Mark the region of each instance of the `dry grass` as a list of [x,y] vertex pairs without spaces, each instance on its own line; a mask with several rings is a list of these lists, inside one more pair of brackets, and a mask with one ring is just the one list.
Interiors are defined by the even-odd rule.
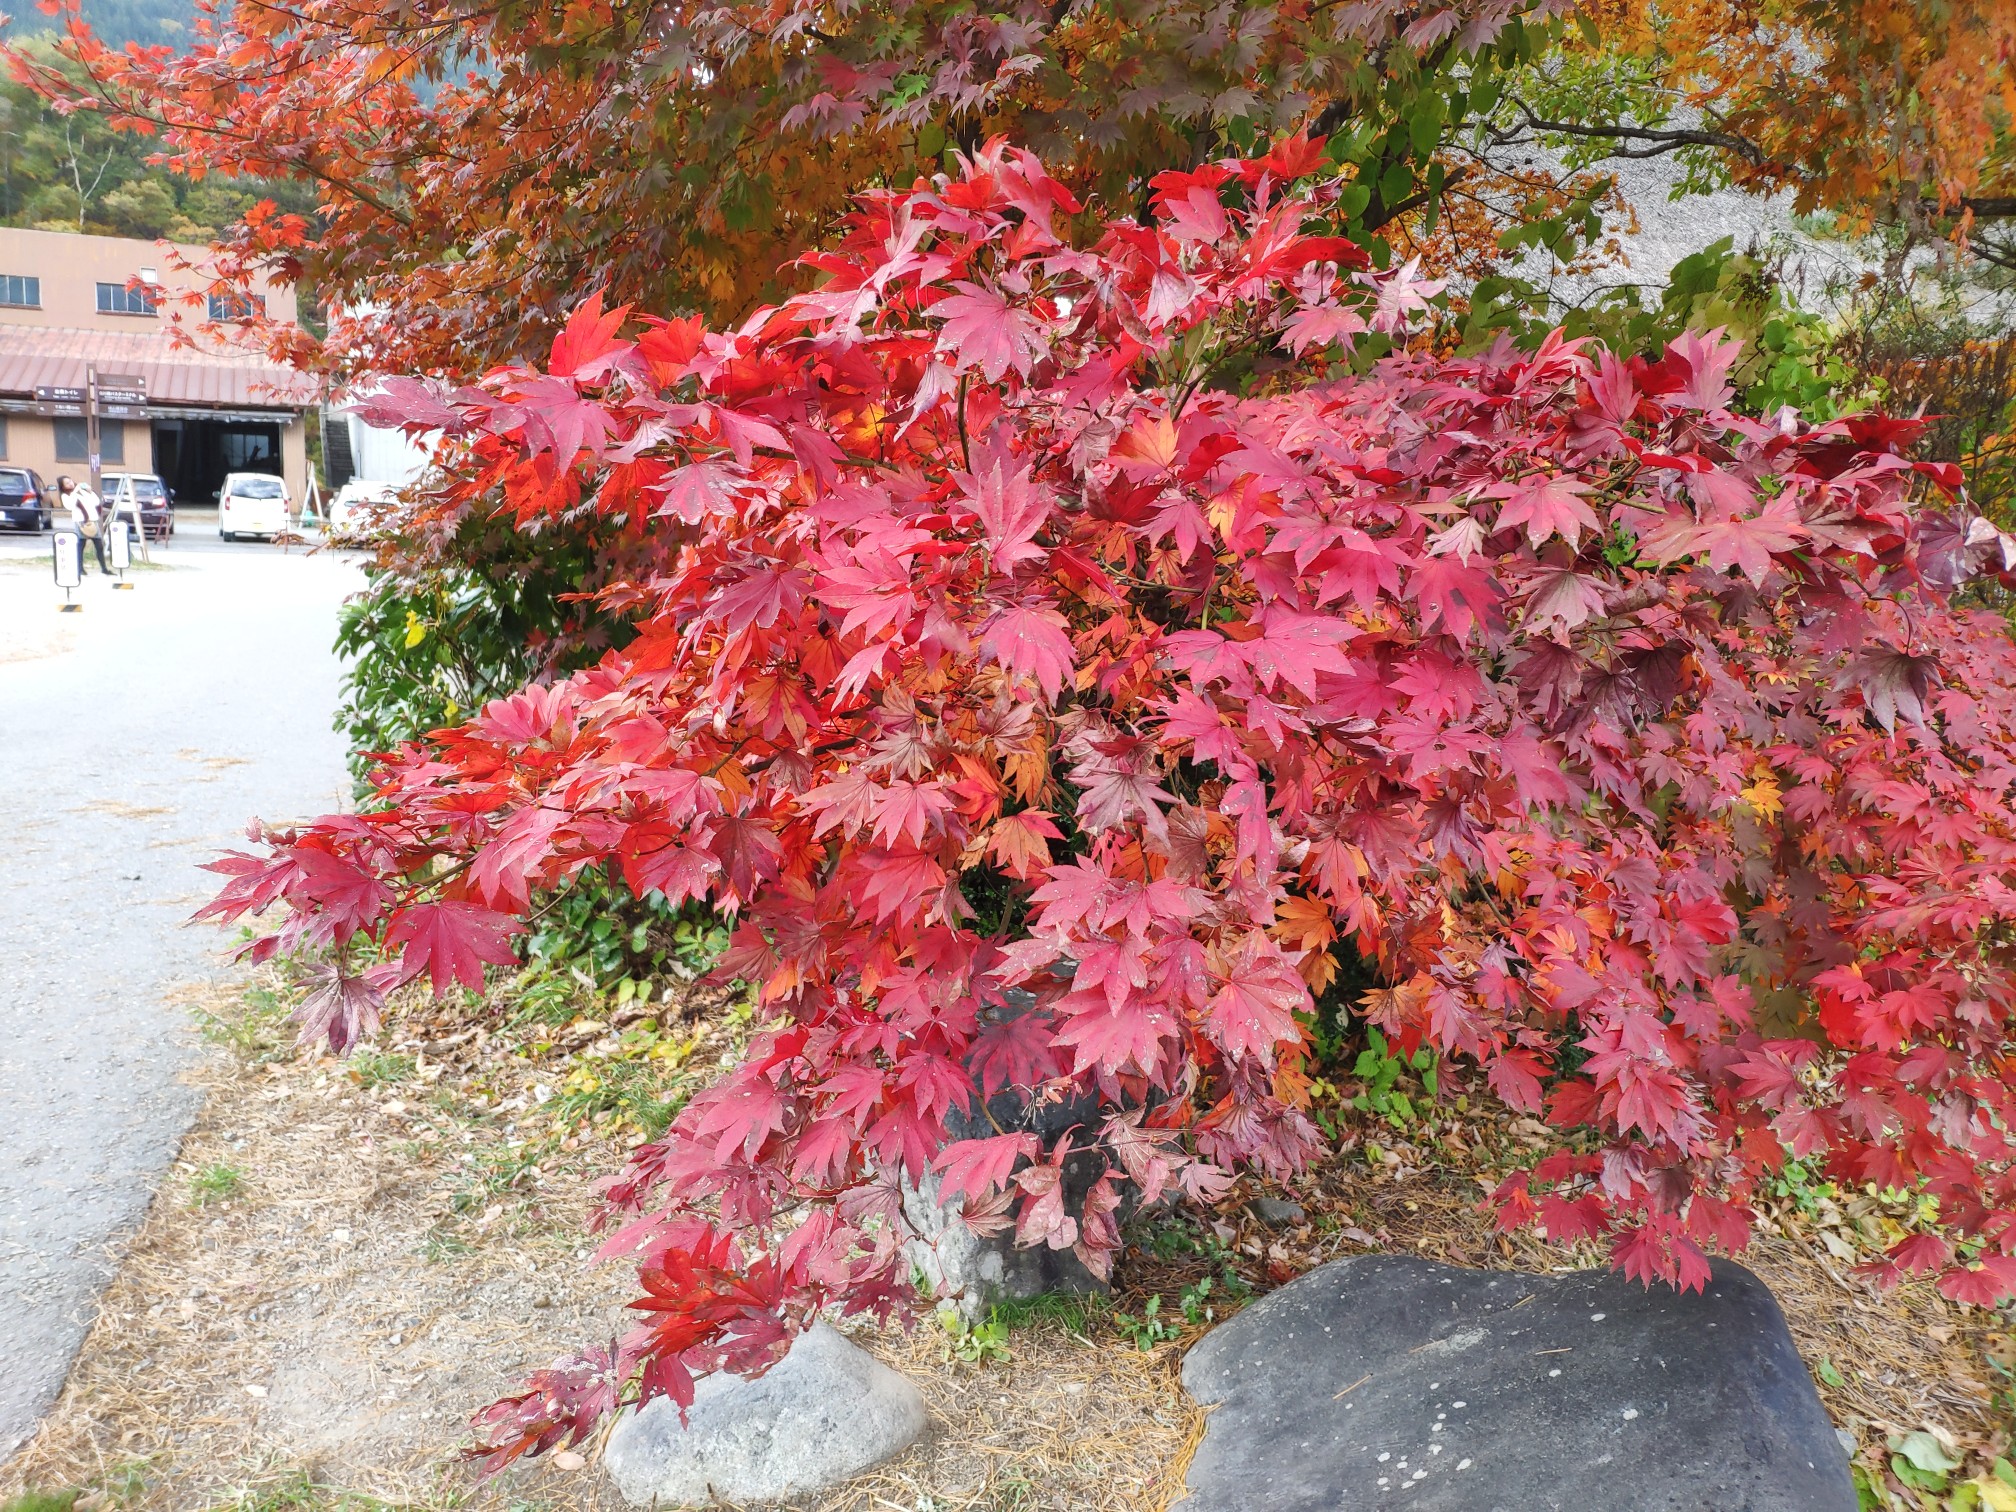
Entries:
[[1142,1354],[1113,1337],[1110,1319],[1094,1308],[1079,1329],[1057,1321],[1037,1322],[1012,1334],[1010,1360],[970,1364],[944,1360],[938,1331],[925,1326],[906,1338],[888,1339],[878,1353],[920,1385],[930,1412],[930,1431],[913,1450],[807,1508],[807,1512],[915,1512],[1035,1512],[1137,1512],[1164,1507],[1172,1499],[1204,1419],[1176,1382],[1177,1351],[1169,1348]]
[[[534,1091],[581,1049],[580,1035],[555,1030],[521,1044],[451,1020],[395,1024],[391,1044],[412,1062],[338,1064],[279,1053],[280,1025],[220,993],[194,1005],[237,1051],[206,1056],[195,1074],[207,1094],[203,1112],[106,1297],[63,1394],[41,1431],[0,1474],[0,1497],[31,1488],[98,1487],[106,1504],[165,1509],[334,1507],[600,1509],[620,1506],[594,1469],[561,1455],[480,1485],[458,1459],[468,1414],[571,1346],[609,1334],[631,1292],[626,1270],[586,1265],[584,1173],[609,1168],[612,1140],[538,1138],[542,1106]],[[939,1330],[856,1338],[916,1382],[927,1400],[931,1429],[909,1453],[802,1512],[1053,1509],[1057,1512],[1120,1512],[1159,1505],[1170,1492],[1169,1466],[1201,1418],[1174,1383],[1175,1352],[1138,1353],[1115,1339],[1110,1317],[1096,1306],[1079,1319],[1037,1319],[1014,1334],[1011,1359],[972,1364],[946,1357]]]
[[[327,1063],[247,1062],[222,1053],[205,1058],[194,1075],[208,1095],[203,1113],[111,1288],[64,1392],[42,1430],[0,1477],[0,1487],[133,1487],[137,1504],[167,1509],[255,1504],[260,1491],[305,1477],[395,1505],[599,1507],[593,1475],[542,1466],[477,1495],[452,1459],[468,1412],[571,1343],[607,1330],[613,1289],[585,1272],[576,1238],[580,1213],[544,1193],[512,1215],[452,1222],[454,1199],[467,1188],[467,1171],[395,1086],[370,1091]],[[236,1174],[237,1193],[211,1193],[220,1171]],[[204,1005],[228,1019],[234,1004]]]
[[[0,1479],[0,1498],[27,1487],[99,1487],[98,1505],[178,1509],[374,1508],[604,1509],[617,1505],[588,1457],[560,1456],[479,1485],[457,1459],[468,1414],[565,1349],[608,1334],[629,1294],[627,1273],[585,1265],[583,1174],[609,1168],[622,1129],[554,1120],[547,1100],[624,1030],[594,1021],[511,1036],[471,1018],[414,1009],[392,1028],[392,1056],[343,1065],[286,1054],[274,996],[254,993],[255,1008],[221,998],[200,1005],[231,1047],[198,1068],[207,1106],[112,1288],[56,1411]],[[1337,1155],[1294,1192],[1307,1221],[1270,1229],[1234,1199],[1210,1225],[1166,1225],[1122,1266],[1113,1303],[1037,1311],[1006,1336],[1007,1359],[957,1360],[939,1329],[860,1340],[918,1383],[929,1404],[931,1430],[909,1453],[799,1512],[1130,1512],[1167,1506],[1204,1424],[1175,1379],[1181,1349],[1201,1330],[1180,1305],[1208,1275],[1212,1302],[1265,1290],[1333,1257],[1405,1250],[1454,1263],[1557,1271],[1602,1259],[1495,1234],[1471,1181],[1447,1171],[1498,1168],[1522,1154],[1533,1132],[1448,1117]],[[1789,1209],[1786,1233],[1764,1236],[1745,1259],[1776,1291],[1831,1410],[1877,1464],[1887,1435],[1927,1428],[1976,1463],[2008,1447],[2010,1423],[1995,1408],[1989,1359],[2009,1351],[1989,1314],[1948,1304],[1923,1285],[1878,1295],[1825,1252],[1842,1239]],[[1143,1353],[1119,1317],[1141,1318],[1153,1295],[1174,1338]],[[692,1075],[724,1047],[697,1030]]]

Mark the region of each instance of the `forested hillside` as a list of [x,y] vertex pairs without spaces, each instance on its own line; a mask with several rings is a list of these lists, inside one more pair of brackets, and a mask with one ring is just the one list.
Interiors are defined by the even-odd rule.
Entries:
[[[298,185],[216,177],[194,184],[146,161],[158,145],[146,137],[113,131],[96,112],[82,111],[65,118],[11,76],[0,76],[0,224],[206,243],[262,198],[272,198],[295,211],[312,212],[314,195]],[[194,8],[190,0],[83,0],[82,17],[108,44],[182,45],[193,36]],[[0,39],[32,57],[47,58],[60,21],[26,3],[0,27]]]
[[[148,137],[113,130],[98,113],[84,109],[65,117],[13,77],[0,76],[0,224],[207,243],[261,199],[270,198],[290,210],[313,213],[313,192],[298,184],[216,176],[196,183],[146,161],[159,145]],[[105,0],[105,23],[120,14],[139,24],[167,27],[178,0]],[[16,45],[29,57],[48,58],[52,39],[38,36]]]
[[[194,6],[188,0],[83,0],[82,17],[105,42],[118,48],[129,42],[180,47],[193,31]],[[0,38],[12,43],[54,32],[60,23],[31,3],[21,5],[0,30]]]

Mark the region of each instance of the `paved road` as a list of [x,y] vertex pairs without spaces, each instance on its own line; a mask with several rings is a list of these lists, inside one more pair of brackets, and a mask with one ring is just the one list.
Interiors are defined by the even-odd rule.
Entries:
[[182,925],[212,881],[197,865],[241,836],[246,818],[291,819],[339,805],[346,789],[341,746],[330,725],[341,671],[331,650],[337,606],[362,580],[353,564],[264,545],[219,543],[213,529],[185,532],[155,555],[165,570],[135,573],[133,590],[116,592],[95,573],[84,581],[82,613],[57,614],[46,538],[0,537],[0,878],[0,1462],[24,1441],[59,1390],[107,1277],[116,1243],[141,1217],[195,1110],[195,1094],[177,1079],[192,1046],[185,1010],[170,1001],[174,987],[221,971],[224,935]]

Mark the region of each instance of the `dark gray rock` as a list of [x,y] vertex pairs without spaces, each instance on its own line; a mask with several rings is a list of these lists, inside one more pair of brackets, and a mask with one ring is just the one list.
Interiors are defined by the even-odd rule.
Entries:
[[1336,1261],[1273,1293],[1204,1337],[1183,1363],[1185,1388],[1211,1411],[1179,1512],[1329,1512],[1392,1508],[1459,1512],[1856,1512],[1848,1465],[1774,1298],[1749,1270],[1721,1261],[1703,1295],[1644,1288],[1611,1271],[1545,1277],[1456,1269],[1407,1256]]
[[818,1324],[797,1339],[784,1359],[758,1380],[716,1374],[699,1380],[686,1426],[671,1401],[660,1398],[617,1423],[604,1452],[604,1467],[622,1496],[633,1505],[663,1508],[783,1500],[832,1488],[902,1451],[923,1432],[927,1416],[921,1395],[908,1380],[870,1356],[825,1324]]
[[[952,1306],[969,1324],[981,1320],[992,1305],[1004,1299],[1025,1299],[1049,1293],[1098,1294],[1111,1289],[1070,1250],[1017,1247],[1012,1230],[996,1235],[978,1235],[956,1213],[938,1205],[939,1181],[935,1176],[903,1188],[904,1214],[917,1236],[908,1246],[908,1256],[942,1301]],[[1014,1091],[1004,1091],[989,1102],[985,1117],[948,1116],[948,1131],[953,1139],[988,1137],[996,1132],[1034,1131],[1047,1147],[1070,1128],[1096,1129],[1104,1116],[1094,1098],[1034,1106]],[[1074,1217],[1081,1213],[1084,1196],[1105,1167],[1101,1157],[1081,1149],[1065,1159],[1063,1181],[1066,1208]]]
[[[981,1320],[992,1305],[1004,1299],[1025,1299],[1049,1293],[1102,1294],[1111,1289],[1070,1250],[1017,1247],[1012,1231],[983,1237],[938,1203],[938,1178],[930,1177],[920,1184],[903,1183],[903,1213],[917,1236],[907,1245],[908,1257],[943,1303],[950,1305],[968,1324]],[[954,1110],[946,1121],[951,1139],[985,1138],[998,1132],[1032,1132],[1048,1150],[1065,1133],[1076,1128],[1089,1136],[1106,1118],[1096,1096],[1035,1103],[1012,1087],[995,1094],[982,1111],[970,1116]],[[1075,1218],[1082,1213],[1084,1197],[1106,1166],[1103,1158],[1082,1148],[1065,1159],[1063,1177],[1065,1210]],[[1012,1018],[1035,1009],[1035,996],[1013,988],[988,1013]],[[1122,1221],[1132,1213],[1131,1205],[1120,1212]]]

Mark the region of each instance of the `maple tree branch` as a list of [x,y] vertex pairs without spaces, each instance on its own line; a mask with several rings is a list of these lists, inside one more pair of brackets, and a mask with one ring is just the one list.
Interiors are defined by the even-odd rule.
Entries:
[[959,384],[956,415],[964,471],[970,473],[972,469],[966,414],[967,395],[970,375],[962,373]]
[[1983,241],[1975,241],[1970,244],[1970,249],[1974,255],[1995,266],[2016,271],[2016,245],[2005,246]]
[[1958,202],[1958,208],[1971,212],[1978,218],[2001,218],[2016,217],[2016,195],[1992,195],[1988,196],[1962,196]]
[[[200,135],[258,150],[264,144],[256,133],[224,129],[214,117],[203,122],[178,121],[164,112],[144,110],[137,103],[114,96],[110,85],[87,68],[88,93],[96,108],[116,132],[122,120],[145,124],[163,133]],[[318,163],[317,155],[309,154],[280,166],[280,171],[263,176],[281,178],[300,172],[352,197],[405,228],[414,224],[412,214],[398,210],[354,179],[349,179]],[[33,65],[30,70],[42,83],[30,79],[29,87],[53,104],[74,98],[73,92],[80,87],[57,71]]]
[[1589,125],[1539,118],[1526,104],[1513,102],[1531,130],[1585,139],[1645,143],[1640,151],[1625,147],[1614,148],[1608,155],[1621,158],[1640,159],[1661,157],[1687,146],[1707,146],[1737,153],[1756,167],[1766,167],[1769,160],[1760,146],[1734,133],[1685,128],[1656,128],[1622,125]]
[[1464,180],[1470,170],[1469,165],[1461,165],[1445,176],[1441,191],[1434,191],[1425,188],[1403,198],[1390,207],[1384,207],[1380,218],[1376,223],[1368,219],[1365,223],[1368,230],[1375,231],[1408,212],[1426,203],[1438,194],[1445,194]]

